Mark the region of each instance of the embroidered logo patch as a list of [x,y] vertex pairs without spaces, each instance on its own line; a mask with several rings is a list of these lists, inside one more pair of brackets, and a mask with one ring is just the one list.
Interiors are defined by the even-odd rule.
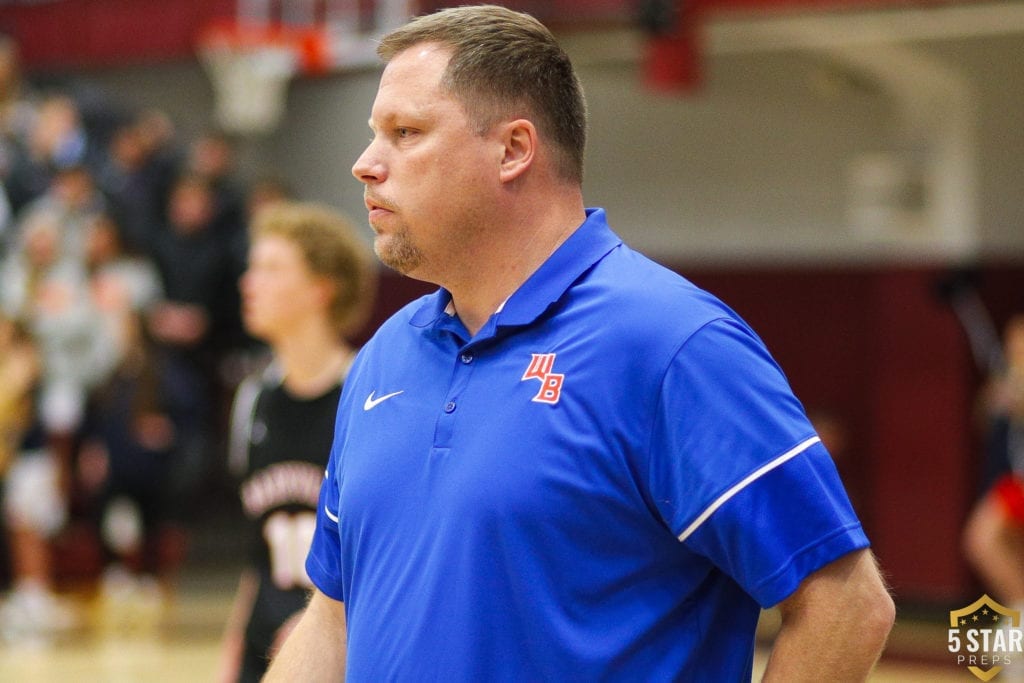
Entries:
[[541,381],[541,387],[537,394],[533,397],[531,401],[550,404],[558,404],[565,375],[552,372],[556,356],[555,353],[548,354],[532,354],[532,360],[520,381],[535,379]]

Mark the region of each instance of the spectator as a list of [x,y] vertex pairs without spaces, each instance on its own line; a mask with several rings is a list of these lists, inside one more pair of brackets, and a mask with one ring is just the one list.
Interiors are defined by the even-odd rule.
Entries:
[[128,249],[137,253],[146,253],[152,244],[156,233],[161,226],[166,205],[166,192],[159,165],[154,157],[154,151],[147,143],[142,127],[137,120],[121,125],[114,133],[109,146],[107,161],[100,175],[100,184],[110,203],[110,209],[122,230],[121,239]]
[[214,222],[216,229],[221,235],[230,240],[235,239],[239,233],[245,233],[245,193],[235,175],[235,151],[230,140],[221,133],[211,131],[203,134],[194,140],[190,146],[187,171],[204,179],[209,185],[215,197]]
[[194,432],[198,417],[193,397],[183,392],[185,385],[176,381],[160,350],[147,338],[139,311],[133,307],[116,315],[122,325],[123,355],[111,378],[95,392],[82,450],[83,475],[97,491],[96,519],[106,560],[101,593],[102,616],[117,621],[133,617],[133,612],[158,610],[173,593],[176,575],[183,557],[181,518],[173,497],[178,493],[171,484],[177,476],[178,460],[190,445],[184,441]]
[[6,479],[5,522],[11,543],[16,586],[3,612],[8,637],[39,637],[71,624],[72,616],[52,595],[51,541],[67,522],[70,498],[73,491],[73,460],[89,393],[104,380],[118,360],[118,345],[90,297],[85,263],[86,213],[68,209],[82,206],[89,177],[73,168],[62,171],[52,191],[52,201],[44,197],[25,217],[18,245],[0,267],[0,302],[6,315],[20,321],[28,330],[39,353],[41,370],[35,410],[39,426],[29,434]]
[[11,554],[13,577],[13,587],[0,606],[0,639],[9,642],[46,641],[57,632],[71,627],[75,621],[74,613],[54,593],[49,539],[63,526],[66,514],[66,503],[59,490],[59,476],[55,461],[47,452],[39,431],[32,429],[34,421],[33,389],[38,378],[39,364],[38,354],[30,336],[17,321],[0,315],[0,475],[4,476],[3,525]]
[[983,393],[982,401],[987,418],[986,437],[989,459],[1004,463],[1004,469],[973,509],[965,527],[963,541],[966,558],[991,593],[1000,601],[1016,609],[1024,609],[1024,315],[1017,315],[1008,322],[1004,335],[1004,369],[990,380]]
[[[244,270],[248,245],[246,205],[246,190],[237,177],[236,164],[236,152],[231,140],[225,134],[215,131],[207,131],[194,140],[189,148],[188,171],[205,180],[211,189],[214,197],[213,230],[228,247],[229,267],[228,277],[231,283],[236,283]],[[222,292],[222,305],[216,313],[219,321],[218,342],[223,352],[246,345],[249,340],[245,337],[239,313],[240,303],[237,287],[232,284]]]
[[15,213],[48,190],[54,173],[60,169],[85,164],[89,158],[89,139],[82,124],[77,106],[71,98],[62,94],[56,94],[42,100],[24,139],[20,140],[15,148],[6,182],[8,197]]
[[121,314],[125,312],[146,312],[163,298],[160,275],[152,261],[147,257],[133,254],[122,247],[120,230],[113,218],[106,214],[97,214],[88,226],[85,241],[85,260],[95,301],[101,314]]
[[171,486],[177,492],[173,497],[185,510],[211,472],[211,433],[220,399],[217,372],[223,348],[219,342],[224,338],[223,312],[231,300],[224,297],[229,288],[235,288],[227,247],[214,230],[214,196],[207,182],[198,176],[186,174],[176,182],[170,194],[167,225],[154,240],[154,259],[163,285],[164,299],[152,307],[147,316],[147,326],[167,365],[167,373],[177,385],[173,390],[174,395],[192,395],[195,422],[190,422],[186,432],[179,435],[179,451],[176,457],[177,466]]
[[84,227],[79,237],[77,223],[62,223],[60,213],[39,210],[27,216],[21,247],[6,260],[1,272],[3,310],[10,316],[23,321],[32,334],[41,353],[43,369],[42,384],[39,400],[39,414],[52,446],[58,449],[63,470],[70,466],[70,443],[82,420],[87,393],[102,380],[116,360],[116,353],[89,296],[84,259]]
[[202,365],[202,353],[211,346],[215,312],[220,310],[223,287],[228,281],[228,255],[223,242],[214,231],[214,197],[207,181],[195,175],[185,175],[177,181],[170,195],[167,224],[154,239],[154,260],[162,278],[166,300],[154,309],[150,317],[150,326],[157,341],[184,352],[197,367]]
[[95,185],[92,174],[81,164],[57,170],[46,191],[23,208],[16,233],[21,232],[21,224],[49,221],[59,226],[62,258],[81,266],[84,258],[84,243],[87,226],[104,207],[104,198]]

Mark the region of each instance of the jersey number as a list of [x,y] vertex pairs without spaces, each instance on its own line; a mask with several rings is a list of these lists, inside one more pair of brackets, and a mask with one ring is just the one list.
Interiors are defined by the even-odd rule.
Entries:
[[274,583],[279,589],[311,588],[312,584],[305,571],[305,560],[312,542],[315,526],[315,514],[311,512],[289,513],[279,511],[272,514],[266,521],[263,528],[263,534],[269,548],[271,572]]

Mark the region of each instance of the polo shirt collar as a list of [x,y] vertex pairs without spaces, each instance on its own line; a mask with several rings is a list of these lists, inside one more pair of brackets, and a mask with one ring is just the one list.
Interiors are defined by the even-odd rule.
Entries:
[[498,326],[513,326],[530,324],[548,309],[550,305],[559,299],[581,275],[622,242],[608,227],[603,209],[588,209],[586,220],[519,288],[508,300],[496,320]]
[[[554,302],[558,300],[581,275],[621,243],[621,239],[611,231],[607,224],[605,210],[598,208],[588,208],[586,212],[587,218],[526,281],[510,297],[485,327],[489,328],[494,322],[499,326],[513,326],[531,324]],[[415,327],[426,327],[452,318],[449,306],[452,297],[446,289],[442,288],[427,298],[409,321]]]

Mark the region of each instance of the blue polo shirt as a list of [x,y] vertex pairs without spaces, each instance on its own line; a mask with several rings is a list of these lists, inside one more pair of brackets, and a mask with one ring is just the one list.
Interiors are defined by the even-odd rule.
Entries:
[[716,298],[625,246],[608,227],[602,210],[588,210],[588,219],[472,337],[450,309],[450,295],[443,289],[406,306],[383,325],[362,350],[345,384],[307,571],[320,591],[347,604],[349,681],[455,681],[750,680],[758,609],[786,599],[810,572],[868,543],[832,464],[782,373],[752,330]]

